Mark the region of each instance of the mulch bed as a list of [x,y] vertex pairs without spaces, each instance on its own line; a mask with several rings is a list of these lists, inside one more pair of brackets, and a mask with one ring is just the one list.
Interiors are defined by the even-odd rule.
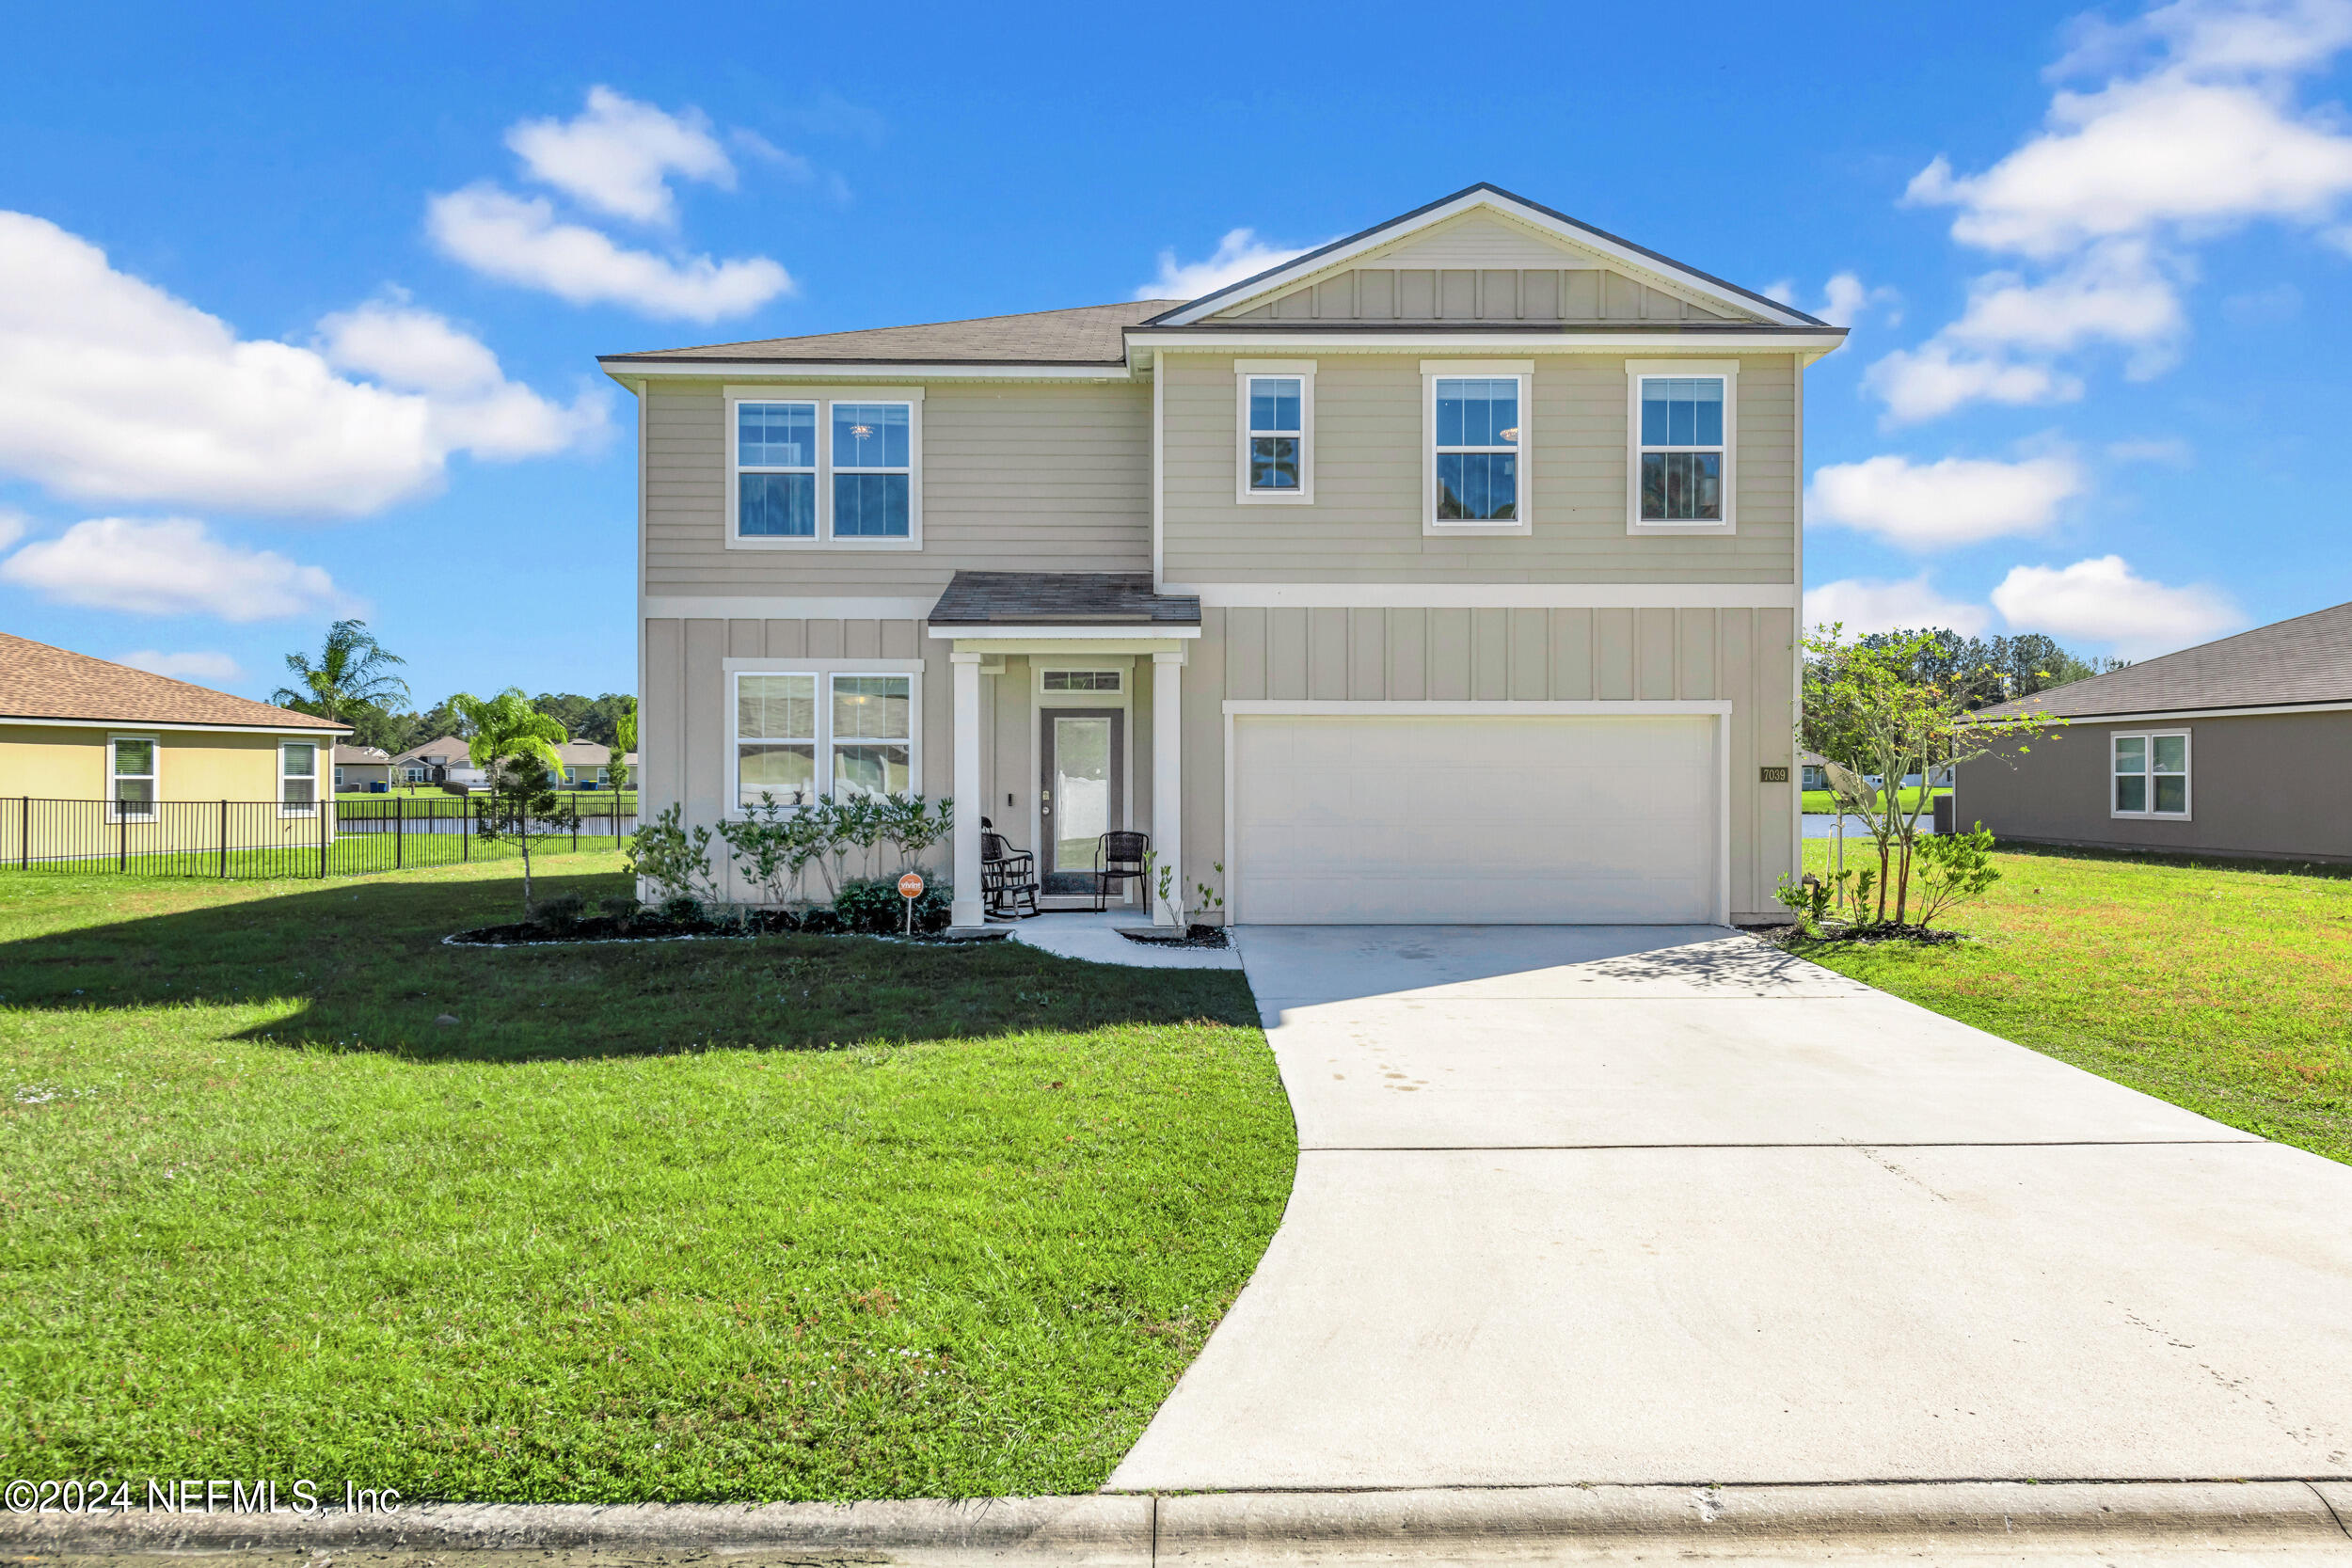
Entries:
[[1777,927],[1778,935],[1763,938],[1784,947],[1827,944],[1875,944],[1899,942],[1924,946],[1953,945],[1964,940],[1959,931],[1906,924],[1887,924],[1856,927],[1832,926],[1808,933],[1794,926]]
[[1194,923],[1182,936],[1175,935],[1171,928],[1152,927],[1148,929],[1120,927],[1120,934],[1128,940],[1149,945],[1188,948],[1222,949],[1231,945],[1225,927]]

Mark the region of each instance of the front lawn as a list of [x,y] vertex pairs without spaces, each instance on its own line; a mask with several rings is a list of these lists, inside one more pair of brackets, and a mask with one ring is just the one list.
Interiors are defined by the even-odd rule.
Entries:
[[[1280,1216],[1295,1161],[1294,1126],[1248,994],[1238,974],[1083,966],[1009,944],[959,949],[816,936],[507,951],[444,948],[443,932],[514,916],[512,863],[433,868],[382,880],[236,884],[0,874],[0,1460],[11,1476],[305,1477],[398,1489],[409,1498],[610,1501],[1073,1493],[1100,1485],[1248,1276]],[[547,868],[552,889],[598,896],[626,887],[615,855],[581,852]]]
[[[2181,863],[2017,846],[1995,854],[2004,879],[1940,922],[1977,939],[1948,948],[1798,944],[1807,958],[1914,1002],[2229,1124],[2352,1164],[2352,875],[2287,867]],[[1824,869],[1832,846],[1819,839],[1805,844],[1808,868]],[[1867,863],[1850,835],[1847,864]]]

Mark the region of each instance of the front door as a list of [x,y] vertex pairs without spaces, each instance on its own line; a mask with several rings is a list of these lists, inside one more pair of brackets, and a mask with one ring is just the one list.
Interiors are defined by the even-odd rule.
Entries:
[[1048,709],[1041,711],[1040,803],[1043,848],[1042,891],[1048,894],[1091,895],[1095,887],[1094,870],[1100,835],[1123,826],[1123,710],[1112,708]]

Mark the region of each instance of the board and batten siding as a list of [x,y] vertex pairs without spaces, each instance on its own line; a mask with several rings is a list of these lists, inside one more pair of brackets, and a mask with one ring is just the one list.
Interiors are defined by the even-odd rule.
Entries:
[[1216,881],[1213,864],[1225,852],[1225,701],[1533,701],[1708,700],[1733,703],[1729,735],[1730,907],[1738,918],[1779,919],[1773,890],[1795,864],[1792,784],[1760,784],[1761,767],[1793,768],[1795,612],[1771,609],[1208,609],[1184,676],[1184,858],[1188,881]]
[[1163,353],[1156,361],[1164,405],[1163,578],[1172,583],[1373,582],[1447,583],[1794,583],[1796,550],[1796,360],[1790,354],[1740,356],[1735,431],[1736,533],[1718,536],[1628,535],[1628,384],[1624,355],[1535,355],[1531,404],[1532,533],[1521,536],[1430,537],[1423,532],[1422,355],[1329,355],[1315,359],[1314,502],[1305,505],[1250,505],[1235,501],[1238,444],[1235,356]]
[[1734,320],[1616,272],[1597,268],[1459,266],[1355,268],[1301,287],[1261,305],[1219,314],[1215,320],[1239,322],[1414,322],[1418,323],[1707,322]]
[[[1152,398],[1149,383],[1032,384],[979,387],[929,382],[923,386],[922,480],[923,546],[919,551],[840,548],[731,549],[727,546],[725,386],[742,381],[649,385],[644,388],[644,592],[651,595],[911,595],[942,591],[955,570],[1146,571],[1150,570]],[[778,398],[832,396],[825,385],[778,383]]]

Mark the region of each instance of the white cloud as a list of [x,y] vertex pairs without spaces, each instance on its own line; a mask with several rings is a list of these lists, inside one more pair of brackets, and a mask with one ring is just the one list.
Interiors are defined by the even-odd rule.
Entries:
[[1888,326],[1900,323],[1900,294],[1891,286],[1866,286],[1855,273],[1849,271],[1834,275],[1825,285],[1822,303],[1811,312],[1835,325],[1851,327],[1858,324],[1875,310]]
[[5,549],[26,532],[29,525],[27,519],[21,514],[0,508],[0,549]]
[[2302,292],[2292,282],[2282,281],[2265,289],[2245,291],[2226,296],[2221,303],[2222,314],[2236,325],[2274,325],[2292,321],[2300,315],[2304,303]]
[[1870,365],[1865,372],[1864,383],[1887,403],[1886,422],[1892,424],[1929,420],[1972,402],[1983,401],[2013,405],[2027,405],[2074,401],[2083,394],[2081,379],[2043,364],[2021,362],[2005,356],[1956,352],[1948,342],[1932,341],[1915,351],[1897,350]]
[[598,230],[559,220],[546,199],[519,198],[488,183],[479,183],[434,198],[428,202],[427,226],[432,238],[449,256],[487,276],[548,293],[576,305],[614,304],[658,317],[709,322],[753,310],[795,288],[787,270],[768,257],[715,261],[707,256],[669,258],[618,245]]
[[1195,299],[1289,261],[1312,247],[1281,247],[1260,240],[1252,229],[1239,228],[1227,232],[1211,257],[1200,261],[1180,263],[1173,248],[1160,251],[1158,277],[1136,290],[1135,299]]
[[537,119],[520,121],[506,133],[505,143],[522,161],[529,177],[562,191],[595,210],[645,224],[674,226],[677,214],[669,179],[674,174],[732,190],[737,171],[702,114],[691,109],[675,116],[599,85],[588,89],[585,111],[571,120]]
[[2054,520],[2060,505],[2084,488],[2084,475],[2073,458],[2055,454],[2015,462],[1950,458],[1920,465],[1901,456],[1883,455],[1857,463],[1822,466],[1815,471],[1807,495],[1808,516],[1867,533],[1909,550],[1925,550],[1970,545],[1999,536],[2038,533]]
[[2205,586],[2170,587],[2135,576],[2121,556],[2109,555],[2082,561],[2063,568],[2018,566],[1992,592],[1992,602],[2013,629],[2044,632],[2056,638],[2108,643],[2122,657],[2143,657],[2204,641],[2244,625],[2242,614],[2224,594]]
[[[341,375],[320,351],[267,340],[241,340],[226,323],[111,265],[100,248],[37,216],[0,212],[0,468],[75,499],[359,516],[437,486],[453,451],[508,458],[557,452],[602,428],[603,394],[586,394],[567,411],[500,378],[498,397],[509,417],[477,426],[461,418],[437,390],[399,384],[379,385]],[[478,386],[498,373],[490,351],[440,325],[476,363]]]
[[1933,589],[1925,575],[1896,581],[1848,579],[1830,582],[1805,592],[1803,613],[1807,626],[1841,625],[1848,635],[1906,629],[1949,628],[1964,636],[1979,635],[1991,619],[1983,606],[1947,599]]
[[2187,325],[2179,296],[2143,241],[2111,241],[2093,246],[2056,275],[2032,283],[2014,272],[1995,272],[1974,280],[1966,311],[1939,334],[1946,340],[1978,349],[2016,349],[2045,354],[2071,350],[2091,340],[2106,340],[2136,349],[2135,369],[2140,377],[2169,365]]
[[515,458],[561,450],[601,429],[605,417],[602,398],[584,398],[566,409],[505,378],[493,353],[435,313],[381,301],[322,320],[322,343],[326,358],[338,368],[370,376],[389,387],[424,394],[429,402],[433,433],[449,447],[463,447],[485,458]]
[[77,522],[57,539],[27,544],[0,564],[0,579],[39,592],[56,602],[148,615],[208,614],[240,624],[319,611],[344,612],[358,607],[322,568],[302,565],[274,551],[244,549],[218,540],[198,519],[103,517]]
[[234,658],[223,653],[199,651],[169,652],[143,650],[120,655],[115,662],[178,679],[204,682],[228,682],[240,678],[243,673]]

